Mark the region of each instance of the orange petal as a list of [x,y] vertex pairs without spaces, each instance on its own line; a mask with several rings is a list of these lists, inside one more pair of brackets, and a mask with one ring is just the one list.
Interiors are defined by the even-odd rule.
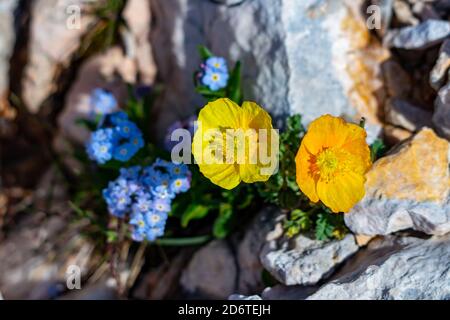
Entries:
[[308,152],[304,143],[302,143],[296,157],[296,171],[297,183],[304,194],[313,202],[318,202],[319,198],[316,192],[316,182],[314,176],[314,174],[311,169],[311,161],[314,156]]
[[329,115],[325,115],[320,117],[311,123],[308,129],[308,133],[306,135],[303,140],[308,151],[315,155],[319,152],[324,148],[343,145],[345,143],[346,139],[347,124],[345,122],[342,118]]
[[332,180],[328,182],[320,179],[317,184],[317,193],[321,201],[335,213],[343,212],[346,213],[350,211],[356,203],[360,201],[365,195],[364,184],[365,180],[363,175],[348,171],[341,173]]

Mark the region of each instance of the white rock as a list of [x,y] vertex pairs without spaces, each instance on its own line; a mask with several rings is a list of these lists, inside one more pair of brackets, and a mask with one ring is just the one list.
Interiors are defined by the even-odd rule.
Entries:
[[433,122],[435,126],[437,131],[446,138],[450,141],[450,83],[441,88],[435,102],[435,111],[433,117]]
[[282,227],[281,232],[277,232],[279,225],[278,221],[283,217],[278,209],[271,208],[267,208],[256,216],[247,229],[242,240],[238,240],[237,251],[237,256],[239,271],[238,293],[247,295],[264,290],[264,285],[262,282],[262,273],[264,269],[261,263],[259,256],[264,246],[269,239],[267,238],[276,238],[282,235]]
[[394,253],[383,256],[377,256],[361,265],[359,269],[323,286],[320,290],[307,299],[313,300],[332,299],[345,299],[408,300],[450,300],[450,270],[449,266],[450,256],[450,235],[442,237],[436,237],[426,241],[419,241],[403,248]]
[[[18,4],[19,0],[2,0],[0,3],[0,104],[3,104],[7,97],[9,88],[9,61],[14,48],[15,40],[16,37],[14,27],[14,11]],[[0,106],[0,110],[2,109]]]
[[272,241],[265,246],[261,254],[261,261],[264,266],[277,280],[286,285],[312,285],[316,284],[321,280],[327,277],[333,272],[335,268],[360,249],[355,242],[354,236],[349,234],[342,241],[335,240],[327,242],[315,240],[302,235],[297,236],[290,241],[286,238],[279,241]]
[[[102,0],[95,0],[89,1],[83,0],[35,0],[31,6],[31,16],[30,37],[28,47],[28,52],[29,60],[24,72],[24,78],[22,83],[23,89],[23,100],[25,104],[31,112],[37,112],[45,100],[58,89],[58,85],[57,80],[63,70],[68,67],[74,55],[79,48],[82,36],[86,33],[95,21],[94,17],[86,13],[86,9]],[[76,7],[81,8],[80,27],[70,23],[76,21],[72,16],[75,12],[70,10]]]
[[305,124],[326,113],[345,116],[359,122],[359,116],[366,116],[371,140],[378,134],[380,128],[377,116],[378,103],[374,92],[383,86],[377,76],[379,63],[388,55],[375,41],[371,42],[364,22],[357,17],[360,1],[335,0],[331,1],[315,0],[261,0],[245,1],[238,5],[230,7],[204,0],[180,0],[168,1],[160,0],[151,2],[156,20],[152,40],[155,51],[155,57],[161,77],[167,87],[158,103],[162,113],[158,125],[161,133],[175,120],[189,116],[205,102],[194,92],[192,75],[198,68],[200,62],[197,51],[198,44],[207,45],[215,54],[226,57],[231,64],[240,59],[243,63],[243,77],[246,99],[258,102],[273,115],[279,124],[289,114],[302,113]]
[[[105,88],[112,92],[120,105],[126,101],[127,93],[127,88],[124,80],[127,76],[122,69],[123,65],[128,61],[120,47],[113,47],[105,52],[94,56],[87,60],[81,67],[76,78],[67,95],[65,107],[58,120],[62,135],[70,140],[83,144],[89,136],[89,131],[84,127],[77,123],[77,120],[90,118],[92,113],[90,102],[90,98],[92,91],[96,88]],[[137,75],[133,73],[133,78]]]
[[355,234],[372,235],[385,235],[401,230],[412,229],[432,235],[444,235],[450,232],[450,185],[449,156],[450,146],[446,139],[439,138],[432,129],[424,128],[413,137],[395,148],[387,155],[377,161],[366,175],[365,196],[345,217],[345,223]]

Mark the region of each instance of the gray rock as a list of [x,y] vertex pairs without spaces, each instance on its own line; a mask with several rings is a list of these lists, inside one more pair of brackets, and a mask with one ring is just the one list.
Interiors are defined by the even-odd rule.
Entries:
[[242,240],[238,240],[237,252],[237,256],[239,271],[238,292],[245,295],[252,294],[256,292],[261,292],[264,288],[262,281],[262,273],[264,269],[259,258],[259,255],[268,239],[273,239],[282,235],[282,229],[278,222],[283,218],[279,209],[267,208],[256,216],[246,231]]
[[[61,74],[70,64],[72,58],[80,46],[81,38],[91,27],[96,20],[92,15],[86,13],[90,7],[102,0],[84,1],[86,0],[35,0],[31,6],[31,16],[30,37],[28,47],[28,63],[25,69],[22,83],[23,89],[23,100],[28,109],[32,112],[37,112],[43,103],[49,96],[57,91],[59,83],[57,83],[58,78]],[[82,12],[79,27],[72,23],[68,28],[68,24],[76,20],[70,20],[73,12],[69,10],[72,6],[78,6]]]
[[54,168],[46,173],[36,188],[32,205],[34,212],[27,215],[9,232],[7,238],[2,241],[0,248],[0,287],[5,299],[50,299],[55,298],[62,292],[66,290],[66,281],[68,266],[77,265],[81,270],[81,276],[85,277],[93,272],[94,268],[98,265],[99,258],[95,252],[95,245],[81,234],[83,225],[71,223],[74,215],[68,205],[69,200],[63,182]]
[[430,19],[416,26],[406,27],[399,29],[389,31],[384,41],[387,46],[402,49],[425,49],[433,46],[441,42],[450,35],[450,22],[439,20],[434,20]]
[[242,300],[255,301],[262,300],[262,298],[260,296],[256,295],[250,296],[238,295],[234,294],[236,295],[231,295],[228,299],[228,300],[237,301]]
[[360,249],[355,242],[354,236],[349,234],[343,240],[339,241],[335,240],[326,242],[314,240],[302,235],[296,237],[290,241],[287,238],[280,241],[272,241],[266,245],[261,254],[261,260],[265,268],[278,280],[286,285],[312,285],[316,284],[321,280],[329,276],[335,268]]
[[8,75],[9,71],[9,61],[14,48],[15,40],[16,37],[14,27],[14,12],[18,4],[19,0],[3,0],[0,4],[0,104],[4,103],[1,101],[7,97],[7,91],[9,87],[9,79]]
[[399,126],[412,132],[418,131],[420,129],[424,127],[432,127],[432,113],[421,108],[407,101],[400,99],[396,98],[392,98],[386,102],[385,111],[385,116],[387,122],[394,125]]
[[450,140],[450,82],[440,90],[435,102],[435,110],[433,116],[433,122],[437,131],[443,136],[449,140]]
[[441,19],[441,16],[438,11],[434,8],[433,3],[428,3],[420,1],[415,3],[414,4],[412,9],[414,14],[419,17],[422,21],[432,19]]
[[261,296],[263,300],[304,300],[311,295],[316,292],[319,288],[319,286],[294,286],[276,285],[273,287],[267,288],[262,292]]
[[420,21],[414,16],[411,8],[409,4],[406,2],[402,0],[395,0],[393,6],[396,17],[398,21],[404,24],[415,25],[419,24]]
[[60,298],[59,300],[96,300],[116,300],[119,298],[115,279],[106,277],[94,283],[83,286],[80,290],[76,290],[69,292]]
[[155,58],[161,78],[167,86],[156,106],[161,116],[157,123],[160,134],[174,121],[191,115],[196,108],[203,106],[205,102],[194,91],[192,75],[198,68],[200,62],[197,51],[198,44],[206,44],[215,54],[226,57],[231,66],[239,59],[243,62],[243,80],[246,99],[258,102],[274,116],[278,126],[289,114],[302,113],[305,124],[326,113],[345,116],[355,121],[359,121],[360,116],[366,116],[371,140],[379,133],[380,126],[377,117],[378,101],[374,93],[383,86],[377,77],[377,70],[386,53],[375,41],[369,42],[370,36],[363,20],[358,17],[361,1],[311,0],[300,1],[280,0],[269,1],[263,0],[245,1],[233,7],[227,7],[201,0],[180,0],[170,1],[161,0],[152,2],[152,11],[155,16],[155,27],[152,33],[152,43],[155,48]]
[[396,252],[387,254],[383,256],[376,255],[369,259],[355,271],[325,285],[317,292],[307,299],[312,300],[335,299],[417,300],[443,300],[450,299],[450,245],[450,234],[441,238],[436,237],[426,241],[421,241],[411,244]]
[[236,291],[237,270],[235,260],[228,244],[223,240],[215,240],[205,246],[195,253],[181,277],[181,285],[188,293],[203,297],[213,299],[226,299]]
[[243,2],[247,0],[208,0],[214,3],[215,3],[223,5],[232,6],[241,4]]
[[443,86],[445,82],[448,77],[448,71],[450,67],[450,40],[445,40],[441,47],[438,59],[430,74],[430,85],[437,91]]
[[382,64],[382,70],[386,88],[387,92],[390,97],[403,98],[407,98],[412,90],[412,82],[411,77],[403,68],[400,64],[392,59],[389,59]]
[[[373,5],[377,6],[375,9],[380,10],[381,20],[381,26],[380,28],[376,28],[375,31],[382,37],[385,35],[388,30],[392,20],[393,14],[393,6],[394,0],[371,0],[370,4]],[[369,10],[368,14],[373,14],[375,13],[370,10]]]
[[396,148],[388,155],[377,161],[366,175],[365,196],[345,217],[345,223],[355,234],[374,235],[385,235],[401,230],[412,229],[433,235],[443,235],[450,232],[450,200],[449,143],[444,139],[439,138],[431,129],[424,128],[419,133]]

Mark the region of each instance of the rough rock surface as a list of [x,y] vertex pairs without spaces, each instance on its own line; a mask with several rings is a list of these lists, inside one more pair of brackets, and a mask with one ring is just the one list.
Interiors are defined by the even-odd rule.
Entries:
[[182,0],[168,1],[152,1],[152,10],[156,18],[155,27],[152,33],[152,44],[156,48],[155,57],[162,80],[168,85],[158,104],[162,117],[158,122],[159,132],[164,132],[168,125],[179,118],[184,118],[192,114],[195,108],[203,105],[204,101],[194,92],[192,77],[200,62],[197,51],[198,44],[205,44],[216,54],[226,57],[231,64],[238,60],[244,63],[243,77],[246,99],[257,101],[279,120],[292,113],[302,113],[305,124],[325,113],[344,116],[358,121],[361,115],[366,116],[371,140],[379,131],[377,111],[379,105],[376,92],[382,85],[378,78],[379,65],[388,54],[370,35],[365,25],[352,8],[359,7],[360,1],[312,0],[299,1],[291,0],[261,0],[245,1],[238,5],[230,7],[204,0]]
[[450,23],[446,21],[430,19],[416,26],[405,27],[400,29],[389,31],[385,39],[385,44],[390,47],[405,49],[425,49],[435,45],[441,42],[450,35]]
[[266,245],[261,254],[261,260],[265,268],[278,280],[286,285],[313,285],[325,278],[341,263],[353,254],[359,249],[355,241],[354,236],[349,234],[344,239],[339,241],[335,240],[327,242],[314,240],[302,235],[296,237],[290,241],[287,238],[280,241],[272,241]]
[[443,136],[449,140],[450,140],[450,83],[442,88],[439,92],[438,96],[435,103],[435,111],[433,115],[433,122],[435,126],[437,131]]
[[134,0],[129,0],[124,10],[123,15],[125,21],[128,27],[123,33],[124,43],[125,41],[126,56],[134,62],[130,69],[135,71],[130,83],[135,83],[139,82],[140,85],[149,85],[153,84],[156,74],[156,70],[151,45],[149,40],[150,34],[150,29],[152,21],[151,18],[150,1]]
[[[80,41],[83,36],[95,21],[94,17],[86,13],[88,8],[102,0],[94,0],[88,2],[84,0],[37,0],[32,2],[31,11],[31,16],[30,37],[28,47],[29,60],[25,69],[24,78],[22,83],[23,89],[23,100],[25,104],[31,112],[37,112],[45,100],[58,89],[58,85],[57,80],[61,73],[69,64],[73,56],[80,46]],[[75,12],[70,10],[74,6],[78,6],[83,13],[80,17],[80,29],[76,25],[76,19],[72,21],[72,15]]]
[[411,228],[429,234],[442,235],[450,232],[450,185],[449,162],[449,143],[445,140],[437,137],[431,129],[425,128],[412,138],[391,152],[391,154],[377,161],[367,175],[366,194],[364,198],[345,218],[346,225],[355,233],[368,235],[387,234],[400,230]]
[[244,300],[255,301],[262,300],[262,298],[260,296],[256,295],[251,296],[237,295],[232,295],[227,299],[236,301],[240,300]]
[[435,90],[439,90],[448,78],[448,71],[450,67],[450,39],[446,39],[442,45],[440,50],[439,57],[435,65],[430,74],[430,84]]
[[401,127],[412,132],[418,131],[420,129],[424,127],[432,127],[432,113],[409,102],[402,99],[392,98],[387,101],[385,108],[385,113],[386,121],[391,124]]
[[246,232],[242,240],[238,240],[237,253],[237,258],[239,270],[238,291],[241,294],[251,294],[262,291],[264,287],[261,276],[264,269],[259,257],[259,255],[267,241],[275,239],[282,235],[283,230],[279,222],[283,217],[278,209],[271,208],[267,208],[257,215],[251,223]]
[[84,143],[89,136],[89,132],[85,127],[78,125],[77,120],[82,119],[89,119],[91,114],[90,95],[94,89],[100,87],[110,90],[121,105],[125,101],[127,96],[127,88],[124,79],[131,77],[136,77],[135,73],[130,74],[130,72],[123,69],[123,65],[128,65],[128,61],[121,48],[117,47],[113,47],[104,53],[96,55],[86,61],[81,67],[78,73],[78,76],[69,90],[66,100],[66,105],[58,120],[62,135],[70,140],[80,143]]
[[261,292],[265,287],[262,277],[264,268],[260,260],[259,254],[266,243],[281,236],[283,231],[280,222],[283,217],[279,209],[268,207],[256,215],[242,234],[237,232],[228,242],[221,240],[216,240],[196,252],[190,260],[189,266],[184,271],[181,278],[181,283],[187,292],[205,298],[226,298],[232,293],[238,293],[244,295],[250,295]]
[[7,109],[7,98],[9,87],[9,61],[14,48],[15,41],[14,18],[14,12],[18,4],[19,0],[3,0],[0,4],[0,115],[2,115],[2,110]]
[[228,244],[223,240],[215,240],[196,252],[189,264],[181,276],[181,284],[185,290],[192,294],[202,297],[206,297],[214,299],[225,299],[235,292],[236,284],[237,270],[235,260]]
[[33,202],[33,214],[28,215],[18,223],[0,246],[0,287],[5,299],[53,299],[66,290],[66,273],[69,266],[74,265],[79,266],[83,277],[91,273],[95,266],[99,263],[98,257],[94,252],[94,245],[80,234],[82,226],[69,223],[72,214],[71,209],[67,207],[68,200],[62,183],[58,178],[55,170],[49,170],[44,176],[37,188]]
[[450,299],[450,247],[450,235],[442,237],[435,237],[425,241],[417,241],[391,254],[373,256],[372,259],[368,259],[356,270],[323,286],[320,290],[307,299],[313,300],[328,299],[357,299],[410,300],[445,300]]

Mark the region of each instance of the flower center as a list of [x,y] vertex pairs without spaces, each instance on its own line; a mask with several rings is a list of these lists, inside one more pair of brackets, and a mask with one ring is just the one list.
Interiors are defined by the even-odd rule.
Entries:
[[317,164],[320,174],[321,178],[325,179],[327,181],[331,179],[337,170],[339,166],[339,160],[337,154],[333,151],[329,149],[324,149],[317,157],[316,164]]
[[219,75],[217,74],[213,74],[212,77],[213,82],[214,81],[218,81],[219,79]]

